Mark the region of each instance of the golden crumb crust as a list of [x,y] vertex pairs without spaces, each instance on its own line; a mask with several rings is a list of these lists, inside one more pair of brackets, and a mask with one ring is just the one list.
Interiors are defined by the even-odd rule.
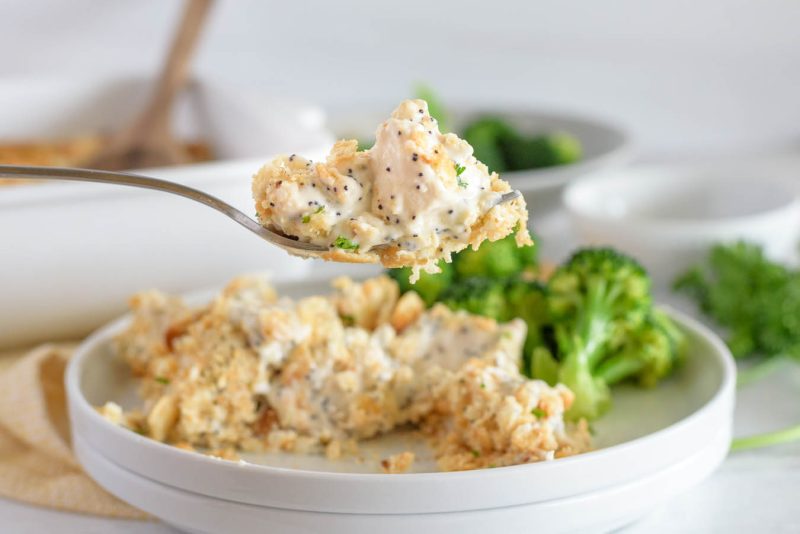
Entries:
[[[128,328],[115,338],[116,351],[141,380],[142,409],[129,412],[110,402],[97,409],[109,421],[163,442],[224,458],[236,458],[239,451],[283,451],[324,454],[331,459],[356,452],[358,442],[410,425],[423,429],[443,470],[460,470],[548,460],[589,449],[586,426],[565,424],[563,416],[573,400],[569,389],[525,378],[519,371],[526,326],[520,319],[505,323],[436,305],[428,310],[414,291],[401,295],[397,283],[384,275],[359,282],[344,277],[334,280],[331,294],[294,300],[280,297],[264,277],[248,276],[234,279],[207,305],[195,307],[153,290],[132,297],[133,318]],[[388,473],[406,472],[413,464],[413,454],[405,453],[386,458],[381,468]]]

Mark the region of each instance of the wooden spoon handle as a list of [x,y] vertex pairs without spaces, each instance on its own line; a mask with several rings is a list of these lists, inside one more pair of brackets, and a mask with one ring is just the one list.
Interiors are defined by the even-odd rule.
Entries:
[[186,7],[168,56],[158,80],[153,97],[147,109],[142,116],[143,123],[164,128],[168,128],[169,122],[169,112],[175,97],[185,84],[188,78],[190,61],[206,18],[212,4],[214,0],[187,0]]

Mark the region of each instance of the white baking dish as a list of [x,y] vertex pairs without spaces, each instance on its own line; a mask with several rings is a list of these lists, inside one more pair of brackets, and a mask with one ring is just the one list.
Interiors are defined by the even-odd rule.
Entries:
[[[306,275],[311,263],[289,257],[214,211],[185,199],[148,191],[111,186],[54,182],[0,187],[0,348],[82,335],[124,310],[128,295],[150,286],[177,292],[218,283],[244,271],[270,270],[278,280]],[[207,191],[235,205],[247,213],[255,213],[250,198],[250,178],[260,165],[277,153],[291,151],[318,157],[332,141],[320,109],[196,80],[177,105],[177,133],[192,140],[200,130],[218,156],[236,160],[147,171],[141,173],[179,182]],[[59,138],[106,130],[122,123],[145,94],[142,81],[93,82],[35,81],[0,82],[0,140]]]

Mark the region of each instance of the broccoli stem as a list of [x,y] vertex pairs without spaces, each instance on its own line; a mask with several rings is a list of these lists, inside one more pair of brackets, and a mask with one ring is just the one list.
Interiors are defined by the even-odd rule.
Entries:
[[591,363],[602,346],[596,339],[583,339],[578,334],[573,334],[570,341],[570,349],[562,365],[558,376],[560,381],[572,390],[575,395],[575,400],[569,411],[570,419],[578,419],[584,417],[595,420],[604,410],[609,400],[609,393],[606,384],[599,380],[593,374]]
[[[800,424],[776,431],[733,439],[731,446],[731,452],[756,449],[800,440]],[[786,356],[780,355],[765,360],[737,373],[737,387],[743,387],[761,379],[770,374],[786,361]]]
[[609,385],[614,385],[639,372],[644,365],[644,360],[635,360],[624,355],[618,355],[603,362],[595,371],[595,376],[603,380]]
[[756,435],[733,439],[730,450],[733,452],[756,449],[790,442],[800,440],[800,425],[790,427],[771,432]]
[[608,290],[608,284],[602,280],[597,280],[587,289],[587,304],[578,320],[580,336],[580,343],[586,355],[586,363],[589,369],[594,369],[603,355],[603,349],[609,338],[611,315],[608,310],[608,303],[613,302],[614,292]]

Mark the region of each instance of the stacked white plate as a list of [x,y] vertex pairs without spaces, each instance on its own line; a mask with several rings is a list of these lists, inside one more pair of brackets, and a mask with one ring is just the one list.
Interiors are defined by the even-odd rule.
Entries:
[[[310,532],[343,533],[407,533],[412,531],[462,534],[474,532],[545,532],[608,531],[633,521],[656,505],[705,479],[725,458],[731,433],[736,368],[724,343],[702,325],[676,312],[669,312],[687,334],[689,341],[688,360],[673,377],[654,390],[617,388],[612,411],[594,425],[596,450],[579,456],[534,464],[454,473],[439,473],[424,444],[410,442],[408,436],[394,435],[368,443],[363,450],[366,461],[328,460],[315,456],[280,454],[249,455],[243,463],[220,460],[164,445],[109,423],[92,408],[112,399],[126,407],[136,406],[135,381],[111,350],[110,339],[128,323],[125,317],[98,331],[83,343],[69,365],[66,379],[74,448],[84,468],[109,492],[179,528],[201,533],[270,531],[289,534]],[[412,473],[397,475],[379,474],[378,459],[413,446],[419,457]],[[296,296],[327,292],[326,283],[307,283],[279,286],[281,293]]]

